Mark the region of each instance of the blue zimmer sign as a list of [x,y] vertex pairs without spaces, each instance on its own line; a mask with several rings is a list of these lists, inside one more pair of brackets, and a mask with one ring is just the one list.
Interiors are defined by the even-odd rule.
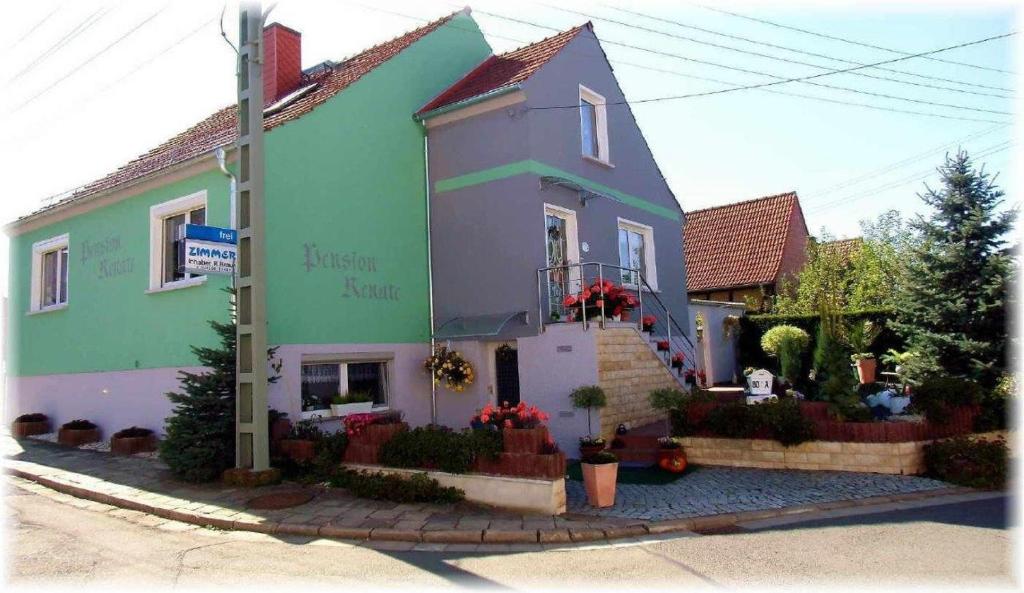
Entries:
[[185,238],[201,241],[222,243],[237,244],[237,230],[231,229],[208,226],[187,224],[185,227]]
[[186,272],[194,274],[215,274],[230,275],[234,273],[237,256],[237,232],[231,229],[194,225],[186,225],[184,248],[184,268]]

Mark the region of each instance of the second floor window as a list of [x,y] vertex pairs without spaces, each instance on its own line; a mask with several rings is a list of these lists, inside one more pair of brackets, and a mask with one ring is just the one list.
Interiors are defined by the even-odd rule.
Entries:
[[163,283],[169,283],[189,278],[193,275],[184,271],[185,251],[185,244],[184,237],[186,224],[205,225],[205,207],[200,207],[192,210],[168,217],[163,220]]
[[609,165],[608,133],[607,124],[606,102],[604,97],[580,84],[579,91],[580,119],[581,129],[581,150],[584,157]]

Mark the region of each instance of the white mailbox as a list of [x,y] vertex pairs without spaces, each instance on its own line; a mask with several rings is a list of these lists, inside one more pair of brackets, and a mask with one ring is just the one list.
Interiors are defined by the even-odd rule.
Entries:
[[748,393],[746,396],[746,401],[747,405],[764,403],[772,401],[777,401],[777,396],[772,393],[774,377],[770,372],[764,369],[758,369],[753,372],[747,377],[748,389]]

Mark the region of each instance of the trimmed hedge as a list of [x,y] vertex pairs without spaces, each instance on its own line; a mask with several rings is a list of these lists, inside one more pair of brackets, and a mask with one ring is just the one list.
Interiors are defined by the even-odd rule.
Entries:
[[445,472],[458,474],[467,473],[476,459],[480,457],[494,459],[502,450],[502,432],[494,430],[464,430],[458,433],[444,426],[425,426],[398,433],[381,446],[379,456],[381,465],[404,468],[438,469]]
[[[820,319],[819,314],[790,315],[758,314],[741,317],[740,324],[741,329],[737,344],[741,368],[749,367],[764,368],[777,372],[779,362],[765,353],[761,346],[761,339],[764,333],[771,328],[780,325],[790,325],[805,330],[811,337],[810,344],[801,354],[802,368],[809,371],[813,366],[813,358]],[[870,321],[883,329],[870,349],[878,358],[890,348],[900,351],[907,349],[904,340],[891,329],[888,322],[895,317],[895,311],[888,309],[875,309],[848,312],[841,315],[845,325]]]
[[401,503],[454,503],[464,500],[466,494],[461,489],[441,486],[438,481],[429,477],[424,473],[418,473],[408,477],[395,474],[387,474],[376,472],[349,470],[345,469],[335,473],[329,480],[331,486],[344,488],[357,497]]
[[1005,441],[999,438],[993,440],[959,437],[949,440],[936,442],[925,446],[924,455],[927,474],[931,477],[958,485],[974,488],[999,489],[1005,487],[1009,468],[1009,451]]

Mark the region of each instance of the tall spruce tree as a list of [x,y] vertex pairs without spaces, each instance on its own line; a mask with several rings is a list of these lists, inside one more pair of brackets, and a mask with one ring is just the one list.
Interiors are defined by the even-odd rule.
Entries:
[[196,482],[210,481],[219,478],[223,471],[233,466],[235,461],[235,401],[236,331],[232,304],[231,322],[225,323],[212,320],[208,322],[219,337],[220,346],[216,348],[191,346],[201,365],[210,369],[202,373],[179,372],[179,377],[184,393],[171,392],[166,395],[175,405],[173,415],[167,418],[165,427],[166,437],[160,444],[160,456],[168,465],[173,473],[184,480]]
[[991,388],[1007,365],[1007,327],[1006,302],[1012,266],[1011,255],[1006,245],[1006,236],[1015,218],[1015,211],[996,212],[1004,195],[984,169],[977,170],[965,151],[949,156],[940,170],[943,186],[936,191],[928,187],[919,197],[934,210],[929,219],[919,217],[911,224],[921,240],[914,248],[905,287],[898,300],[898,314],[894,327],[904,338],[915,356],[908,369],[915,378],[937,372],[973,379]]

